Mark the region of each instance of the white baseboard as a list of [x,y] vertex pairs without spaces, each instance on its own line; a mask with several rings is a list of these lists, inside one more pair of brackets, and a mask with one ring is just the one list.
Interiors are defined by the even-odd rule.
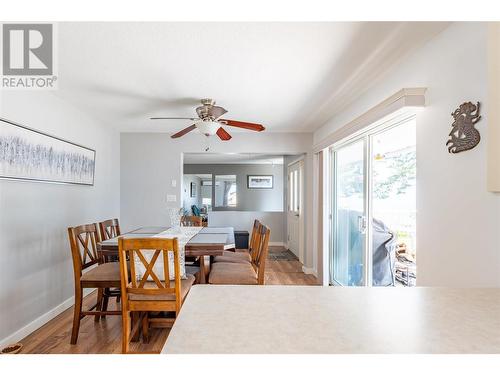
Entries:
[[268,246],[281,246],[286,247],[286,244],[283,242],[269,242]]
[[316,277],[317,277],[317,270],[311,267],[308,267],[302,266],[302,271],[306,274],[311,274]]
[[[18,342],[54,318],[58,315],[74,305],[74,295],[60,304],[34,320],[15,332],[8,336],[0,340],[0,349],[10,344]],[[84,292],[84,297],[93,292],[96,289],[86,289]]]

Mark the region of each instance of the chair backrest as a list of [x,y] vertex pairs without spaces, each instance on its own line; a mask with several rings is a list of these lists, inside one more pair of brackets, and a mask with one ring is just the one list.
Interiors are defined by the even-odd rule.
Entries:
[[181,226],[189,227],[194,226],[202,226],[202,218],[198,216],[182,216],[181,221]]
[[118,236],[121,235],[120,227],[118,219],[114,218],[114,219],[105,220],[105,221],[99,223],[99,224],[100,233],[102,240],[107,240]]
[[93,265],[101,262],[101,260],[97,250],[97,243],[100,242],[100,237],[96,224],[87,224],[68,228],[69,240],[71,248],[75,277],[80,277],[83,270]]
[[[177,238],[170,239],[158,238],[126,238],[120,237],[118,242],[119,244],[119,252],[122,298],[123,296],[123,303],[129,303],[130,299],[130,295],[154,296],[165,295],[175,295],[175,301],[169,300],[165,302],[170,304],[175,303],[175,311],[179,313],[181,305],[181,281],[178,242]],[[143,311],[162,311],[161,299],[153,306],[149,300],[142,301],[147,308]],[[174,270],[169,270],[169,252],[173,252],[174,264]],[[163,262],[161,269],[163,275],[157,273],[158,269],[155,265],[160,258]],[[143,274],[136,268],[136,262],[143,264],[145,271]],[[174,278],[174,286],[171,285],[170,275],[173,271]],[[141,301],[134,300],[134,304],[139,305]]]
[[266,226],[261,224],[259,230],[258,242],[256,245],[256,250],[255,261],[253,261],[254,267],[256,268],[258,276],[258,284],[263,285],[265,278],[265,267],[268,254],[268,248],[270,236],[270,228]]
[[256,248],[257,248],[260,236],[260,230],[261,224],[259,220],[255,219],[254,222],[252,231],[251,236],[249,242],[249,252],[252,258],[252,261],[255,262],[257,253]]

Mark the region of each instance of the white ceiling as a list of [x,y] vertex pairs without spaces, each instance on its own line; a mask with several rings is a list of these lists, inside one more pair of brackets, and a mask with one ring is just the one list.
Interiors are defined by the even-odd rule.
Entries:
[[309,132],[315,130],[369,87],[377,77],[395,64],[410,51],[418,47],[444,29],[448,23],[332,23],[58,23],[58,62],[59,88],[54,93],[109,125],[123,131],[175,132],[189,125],[187,121],[150,121],[150,116],[191,117],[201,98],[210,97],[229,111],[224,117],[237,120],[262,123],[270,131]]
[[260,164],[283,165],[284,159],[282,155],[256,154],[216,153],[184,153],[184,164]]

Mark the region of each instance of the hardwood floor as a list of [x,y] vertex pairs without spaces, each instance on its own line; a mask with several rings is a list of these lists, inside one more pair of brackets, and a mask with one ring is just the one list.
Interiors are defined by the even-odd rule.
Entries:
[[[117,354],[121,353],[121,316],[109,316],[95,324],[93,317],[86,317],[82,319],[77,345],[70,345],[70,341],[73,313],[73,308],[70,308],[22,340],[24,346],[21,353],[50,353],[55,354],[78,353],[91,353],[100,354],[113,353]],[[316,285],[318,280],[312,275],[307,275],[302,272],[302,265],[289,254],[285,254],[286,250],[281,247],[270,247],[270,255],[266,264],[265,283],[269,285]],[[142,340],[136,343],[131,343],[130,350],[136,352],[160,352],[168,335],[169,329],[151,329],[149,343],[142,343]],[[95,292],[84,298],[84,309],[95,302],[96,294]],[[115,308],[114,298],[109,306],[110,310]]]
[[298,259],[294,257],[294,260],[274,260],[275,255],[288,251],[282,247],[269,247],[269,256],[266,263],[265,282],[266,285],[317,285],[318,282],[315,276],[308,274],[304,274],[302,270],[302,266]]

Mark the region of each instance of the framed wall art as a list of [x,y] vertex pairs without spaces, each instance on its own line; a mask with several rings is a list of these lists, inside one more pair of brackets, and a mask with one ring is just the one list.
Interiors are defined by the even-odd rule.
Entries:
[[86,185],[94,185],[95,163],[95,150],[15,123],[4,119],[0,119],[0,178],[4,179]]
[[273,189],[273,175],[247,175],[247,185],[248,189]]

